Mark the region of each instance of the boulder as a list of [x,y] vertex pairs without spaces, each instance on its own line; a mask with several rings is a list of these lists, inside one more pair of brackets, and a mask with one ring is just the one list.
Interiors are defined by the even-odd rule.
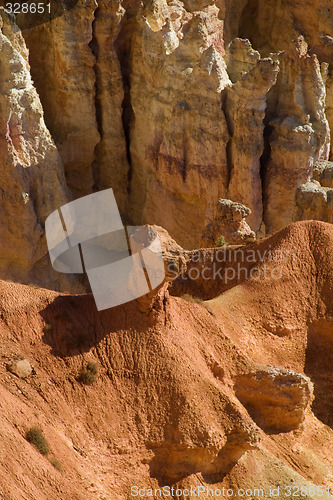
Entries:
[[269,367],[258,367],[258,369],[248,373],[238,376],[235,385],[235,392],[237,397],[246,408],[253,419],[266,433],[276,433],[287,432],[299,428],[304,420],[306,411],[313,399],[313,385],[308,377],[302,374],[287,369],[267,366]]
[[18,377],[22,379],[24,379],[28,377],[32,374],[32,367],[29,361],[25,359],[20,359],[18,360],[14,360],[7,365],[7,369]]

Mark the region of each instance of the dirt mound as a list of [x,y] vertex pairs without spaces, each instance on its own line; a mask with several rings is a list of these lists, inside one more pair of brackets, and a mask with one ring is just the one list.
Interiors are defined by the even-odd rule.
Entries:
[[[208,486],[213,489],[232,488],[236,495],[238,488],[263,488],[267,499],[269,488],[280,486],[281,492],[288,486],[333,485],[333,456],[328,445],[333,436],[330,418],[333,402],[328,387],[332,380],[329,371],[332,350],[333,286],[333,225],[304,221],[290,226],[273,237],[250,247],[255,250],[269,248],[280,259],[258,258],[256,263],[260,273],[266,264],[268,273],[277,267],[283,271],[280,279],[257,279],[256,275],[242,280],[221,294],[222,284],[215,282],[216,297],[205,303],[196,303],[169,295],[166,284],[156,295],[101,312],[97,311],[91,295],[72,296],[0,281],[1,386],[0,409],[0,451],[1,497],[8,499],[130,499],[132,487],[157,488],[167,485],[182,488]],[[50,448],[49,456],[42,456],[25,438],[26,430],[36,425],[43,431]],[[32,364],[32,374],[23,380],[7,370],[6,365],[23,356]],[[91,361],[99,366],[96,380],[90,385],[83,384],[79,376]],[[278,420],[289,422],[291,426],[267,428],[267,422],[272,422],[271,400],[279,411]],[[62,473],[49,460],[55,457],[61,463]],[[292,258],[285,259],[285,252],[296,251]],[[311,408],[312,381],[315,398]],[[257,407],[258,393],[263,402]],[[265,382],[260,387],[259,374]]]

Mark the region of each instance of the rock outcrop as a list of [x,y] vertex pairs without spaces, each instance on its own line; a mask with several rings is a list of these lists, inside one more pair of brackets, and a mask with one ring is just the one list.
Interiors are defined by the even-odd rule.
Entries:
[[270,367],[262,367],[253,372],[239,376],[236,381],[235,388],[236,395],[246,408],[256,423],[268,433],[276,433],[287,432],[297,429],[304,421],[305,417],[305,413],[312,401],[313,397],[313,386],[309,378],[303,375],[289,370]]
[[333,188],[322,187],[318,181],[313,180],[298,187],[296,197],[296,202],[298,209],[298,216],[299,220],[314,219],[317,217],[324,221],[331,222],[333,219]]
[[29,361],[25,359],[17,359],[19,360],[14,360],[7,364],[7,370],[22,379],[25,379],[31,375],[33,370],[31,365]]
[[217,246],[217,242],[219,237],[223,236],[226,244],[238,244],[255,241],[256,237],[255,233],[250,227],[245,219],[251,215],[251,209],[240,203],[236,203],[226,199],[218,199],[218,211],[213,222],[206,227],[201,238],[200,245],[202,247],[212,247]]
[[327,160],[329,155],[330,139],[330,132],[325,113],[325,86],[321,73],[320,63],[315,55],[311,56],[307,53],[308,48],[302,37],[296,41],[295,45],[278,56],[280,63],[280,70],[276,86],[272,91],[269,101],[269,108],[266,120],[267,124],[267,156],[262,168],[264,183],[264,220],[267,232],[271,233],[285,226],[291,222],[297,220],[295,198],[297,187],[311,179],[315,162],[319,160]]
[[[131,178],[129,189],[129,211],[131,218],[139,223],[153,223],[152,216],[184,246],[193,248],[198,241],[203,228],[214,215],[216,199],[225,195],[227,178],[226,144],[229,138],[225,117],[221,107],[221,90],[230,83],[223,58],[214,45],[209,46],[209,28],[205,19],[195,15],[186,25],[178,45],[165,47],[165,36],[173,31],[154,31],[146,21],[140,20],[132,34],[132,49],[131,58],[132,72],[130,77],[131,101],[134,117],[130,134]],[[151,117],[147,123],[147,114]]]
[[2,10],[0,20],[1,65],[0,78],[0,99],[1,107],[0,130],[1,181],[0,228],[0,257],[2,277],[29,281],[29,273],[35,265],[46,254],[46,246],[43,230],[44,221],[50,212],[69,199],[69,195],[65,180],[62,162],[51,135],[44,122],[43,109],[37,92],[32,82],[28,60],[28,53],[21,32],[14,33],[8,18]]
[[318,216],[322,221],[333,222],[333,163],[328,161],[319,161],[315,163],[313,171],[313,178],[308,182],[299,186],[296,195],[296,203],[298,210],[298,220],[314,219]]
[[322,162],[316,162],[314,166],[313,173],[313,179],[317,181],[323,186],[330,188],[333,188],[333,162],[324,161]]
[[[332,61],[331,64],[328,68],[326,82],[326,114],[329,125],[331,132],[333,129],[333,76]],[[330,160],[333,160],[333,141],[331,138],[330,156]]]
[[[158,0],[136,2],[125,0],[80,2],[53,21],[19,33],[7,20],[2,33],[25,60],[25,75],[31,82],[31,99],[41,115],[43,131],[36,129],[27,141],[33,149],[49,157],[45,185],[39,168],[37,177],[45,196],[53,199],[52,203],[45,203],[36,225],[33,215],[28,215],[32,190],[26,186],[19,188],[24,206],[17,211],[26,214],[28,231],[12,224],[13,217],[9,209],[4,210],[0,225],[3,233],[15,234],[15,238],[5,236],[0,267],[4,274],[27,282],[39,276],[45,286],[60,287],[50,278],[43,224],[46,216],[65,201],[112,186],[125,225],[151,224],[163,226],[184,248],[193,249],[204,243],[203,235],[219,218],[218,198],[228,199],[251,208],[247,221],[258,238],[271,234],[293,221],[309,217],[332,222],[329,185],[321,184],[328,200],[322,205],[306,207],[299,194],[314,175],[313,169],[316,162],[329,160],[331,148],[330,129],[333,125],[332,42],[330,32],[332,20],[325,0],[315,9],[310,1],[301,8],[298,3],[251,0],[174,1]],[[11,72],[6,84],[14,90],[16,68],[10,68],[10,52],[6,48],[1,55],[2,64]],[[25,248],[18,258],[22,272],[13,272],[14,246]],[[5,181],[4,199],[14,197],[17,184]],[[15,114],[15,99],[6,104],[10,113]],[[49,143],[38,140],[44,135]],[[54,181],[53,171],[60,180]],[[33,271],[39,261],[38,272]]]
[[264,150],[264,120],[266,107],[267,93],[276,82],[279,69],[279,62],[271,58],[261,59],[259,53],[253,50],[248,40],[235,39],[228,47],[227,59],[228,63],[227,69],[232,76],[234,84],[226,90],[224,105],[230,136],[230,142],[227,149],[229,173],[228,198],[242,203],[251,208],[252,212],[248,219],[250,226],[258,232],[263,220],[261,168],[260,160]]
[[[0,333],[1,337],[0,368],[0,453],[1,495],[5,498],[107,499],[122,500],[130,497],[133,486],[150,491],[167,486],[177,489],[204,488],[200,496],[214,497],[207,490],[262,490],[261,498],[269,498],[270,486],[279,485],[282,493],[291,485],[297,490],[317,491],[317,485],[331,486],[332,452],[327,443],[333,439],[332,419],[333,307],[333,229],[331,224],[315,221],[294,223],[268,239],[254,244],[252,250],[263,259],[257,265],[270,271],[278,265],[284,271],[280,279],[244,279],[222,294],[217,278],[213,300],[195,302],[171,295],[163,287],[155,296],[150,309],[143,311],[138,300],[98,313],[92,295],[71,295],[0,280]],[[7,371],[7,362],[23,356],[29,359],[34,369],[28,377],[22,379]],[[25,437],[31,426],[40,428],[48,443],[49,456],[41,455]],[[82,384],[82,371],[89,365],[98,367],[98,373],[91,385]],[[180,250],[164,232],[164,249]],[[287,252],[295,252],[294,259],[285,260]],[[61,463],[62,473],[53,464]]]
[[94,13],[97,6],[93,0],[86,2],[78,2],[76,7],[53,21],[22,32],[29,52],[29,61],[31,68],[31,75],[38,93],[45,115],[45,122],[58,150],[62,162],[67,184],[75,198],[92,192],[94,185],[94,175],[93,170],[94,150],[100,139],[97,125],[95,101],[95,86],[96,80],[94,68],[95,57],[89,45],[93,38],[93,31]]

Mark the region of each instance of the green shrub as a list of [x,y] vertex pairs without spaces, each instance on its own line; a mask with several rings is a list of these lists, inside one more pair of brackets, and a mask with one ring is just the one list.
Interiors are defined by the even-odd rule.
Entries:
[[203,302],[200,298],[196,297],[191,296],[193,295],[188,294],[184,294],[181,298],[189,302],[197,303],[198,304],[203,305]]
[[50,462],[53,466],[54,467],[60,472],[62,472],[62,467],[59,461],[54,457],[52,457],[51,459],[50,457]]
[[225,240],[224,236],[222,234],[216,241],[216,246],[218,247],[227,246],[228,244]]
[[86,367],[86,368],[81,371],[80,378],[81,382],[87,385],[91,385],[95,382],[98,372],[98,364],[94,362],[89,362]]
[[88,370],[92,373],[96,375],[97,375],[98,371],[98,364],[94,362],[89,362],[87,365],[87,370]]
[[27,441],[31,443],[42,455],[47,455],[49,452],[49,447],[47,442],[41,430],[37,427],[32,427],[27,431],[26,436]]
[[196,303],[202,306],[207,309],[208,312],[212,315],[214,315],[211,309],[210,308],[204,301],[197,297],[194,297],[189,294],[186,294],[181,297],[181,298],[189,302]]

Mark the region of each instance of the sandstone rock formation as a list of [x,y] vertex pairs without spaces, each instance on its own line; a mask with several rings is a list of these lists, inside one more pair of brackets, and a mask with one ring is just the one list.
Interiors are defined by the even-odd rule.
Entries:
[[[332,62],[331,65],[329,65],[326,77],[326,114],[327,118],[330,128],[330,130],[333,130],[333,104],[332,106],[333,98],[333,77]],[[330,158],[332,161],[333,159],[333,142],[331,139]]]
[[313,178],[317,181],[323,186],[330,188],[333,188],[333,162],[329,162],[325,161],[323,162],[316,162],[314,166],[313,173]]
[[[199,238],[203,227],[198,221],[207,221],[214,216],[216,200],[225,194],[227,175],[226,144],[229,138],[225,119],[220,102],[220,92],[229,82],[224,61],[214,45],[209,47],[209,32],[204,18],[195,15],[188,23],[179,45],[166,57],[163,32],[155,31],[142,19],[133,34],[131,59],[132,63],[131,85],[132,105],[135,118],[130,132],[131,176],[129,211],[133,220],[139,218],[139,222],[151,222],[152,214],[183,246],[192,247]],[[147,113],[151,118],[147,124]]]
[[280,70],[276,85],[277,89],[272,89],[267,120],[267,126],[271,129],[268,137],[269,149],[263,169],[264,183],[264,221],[269,234],[297,219],[295,203],[295,195],[298,186],[310,180],[315,162],[319,160],[327,160],[329,155],[330,139],[329,127],[325,114],[325,87],[317,57],[308,55],[306,42],[301,38],[295,44],[278,56],[280,63]]
[[30,270],[45,254],[46,247],[43,235],[43,225],[46,218],[53,209],[66,202],[69,198],[61,160],[52,138],[44,122],[43,111],[38,95],[31,79],[27,50],[21,33],[14,33],[8,18],[2,12],[0,22],[1,61],[0,82],[1,116],[0,123],[1,176],[0,233],[0,256],[2,277],[13,278],[26,281]]
[[227,244],[236,244],[255,241],[256,236],[247,223],[245,219],[251,215],[251,210],[247,207],[239,203],[235,203],[230,200],[222,199],[218,199],[218,211],[213,222],[206,227],[201,238],[200,245],[202,247],[212,247],[216,246],[219,237],[223,236]]
[[264,122],[267,94],[276,81],[279,69],[278,61],[269,58],[261,59],[259,53],[253,50],[248,40],[235,39],[228,47],[227,59],[228,63],[227,69],[233,77],[234,86],[227,88],[224,105],[230,136],[230,142],[227,149],[228,157],[229,174],[228,197],[233,200],[240,202],[251,208],[252,212],[249,217],[249,223],[255,231],[259,231],[263,218],[262,200],[263,196],[260,172],[261,165],[260,160],[264,150]]
[[[220,295],[220,283],[215,279],[215,296],[208,302],[211,313],[201,304],[170,296],[166,287],[155,296],[151,309],[143,312],[136,301],[99,313],[90,294],[73,296],[14,283],[0,282],[1,383],[0,388],[0,453],[1,495],[5,498],[15,497],[78,499],[123,499],[131,496],[131,486],[157,489],[167,485],[176,488],[206,486],[212,489],[263,489],[262,498],[269,498],[269,487],[280,485],[282,499],[288,485],[298,488],[332,487],[332,452],[328,444],[332,439],[332,380],[333,288],[332,271],[333,233],[331,224],[305,221],[293,224],[270,238],[253,245],[261,268],[266,265],[269,272],[279,264],[283,272],[280,280],[242,279]],[[18,357],[18,351],[33,363],[34,372],[26,379],[17,378],[7,371],[5,360]],[[50,457],[43,456],[25,439],[26,431],[33,425],[41,429],[49,444]],[[80,384],[79,375],[89,362],[99,363],[98,375],[93,385]],[[54,457],[61,463],[62,474],[51,464]],[[286,260],[287,251],[296,252],[293,259]],[[315,398],[311,405],[313,389]]]
[[28,377],[32,374],[32,369],[31,365],[29,361],[25,359],[20,359],[18,360],[14,360],[7,364],[7,369],[18,377],[22,379],[24,379]]
[[299,220],[314,219],[319,216],[322,221],[332,222],[333,218],[333,163],[326,161],[319,161],[315,163],[313,171],[313,178],[308,183],[298,186],[296,197],[296,204],[298,208],[298,216]]
[[321,220],[331,222],[333,215],[333,188],[322,187],[318,181],[311,181],[298,187],[296,197],[296,203],[299,210],[298,217],[300,220],[311,219],[315,219],[318,215]]
[[93,37],[93,29],[94,13],[96,6],[94,0],[86,2],[79,2],[74,9],[53,21],[22,32],[29,52],[29,61],[31,68],[31,75],[38,93],[45,115],[45,122],[56,145],[62,162],[67,184],[75,198],[92,192],[94,185],[93,162],[95,148],[100,139],[96,119],[95,94],[94,90],[96,78],[94,68],[95,58],[89,45]]
[[[19,33],[14,18],[0,10],[0,144],[2,181],[0,211],[0,498],[123,500],[131,496],[131,486],[158,487],[262,488],[267,499],[271,485],[279,485],[282,499],[285,486],[332,489],[333,367],[333,193],[331,132],[333,125],[333,16],[329,0],[280,0],[79,0],[74,8],[49,23]],[[166,280],[153,293],[99,314],[91,294],[69,295],[88,290],[77,278],[52,272],[47,253],[44,226],[47,215],[74,198],[112,187],[125,225],[152,225],[159,235],[166,267]],[[52,450],[46,459],[24,438],[30,425],[40,426]],[[80,383],[81,370],[91,361],[100,365],[95,383],[88,386]],[[223,248],[195,248],[214,245],[219,234],[231,245]],[[54,458],[60,460],[62,471],[56,470]],[[36,284],[29,287],[9,280]]]
[[274,433],[287,432],[297,429],[304,421],[306,411],[313,399],[313,386],[310,379],[301,374],[296,373],[290,370],[281,369],[270,367],[259,367],[256,371],[242,375],[237,378],[235,390],[237,396],[247,409],[259,426],[269,433]]
[[[30,64],[25,69],[27,78],[33,78],[33,102],[44,116],[44,126],[50,142],[40,148],[57,162],[58,188],[49,180],[42,189],[55,200],[42,210],[49,213],[66,200],[109,187],[113,188],[125,224],[156,224],[162,226],[185,248],[193,249],[199,246],[204,232],[219,216],[216,200],[220,198],[243,204],[252,210],[247,222],[259,238],[273,233],[293,221],[310,217],[332,222],[329,202],[311,210],[302,205],[299,193],[312,177],[315,162],[330,160],[333,100],[331,35],[332,19],[325,0],[321,0],[318,10],[309,0],[302,8],[298,2],[283,1],[279,5],[261,0],[215,0],[209,1],[125,0],[80,2],[75,7],[53,21],[18,34],[8,23],[3,33]],[[21,277],[26,282],[39,275],[46,286],[62,286],[49,279],[48,259],[41,260],[37,271],[34,266],[46,253],[43,223],[45,215],[39,217],[40,228],[29,230],[28,244],[23,230],[16,229],[15,239],[24,250]],[[15,277],[10,258],[4,254],[0,268],[10,276]],[[11,214],[7,210],[2,217],[4,235],[11,224]],[[9,51],[3,51],[1,56],[4,67],[9,64]],[[29,219],[27,202],[22,213]],[[13,196],[8,186],[4,196]],[[31,196],[29,188],[21,190]]]
[[164,263],[165,263],[165,271],[167,280],[171,279],[171,280],[181,273],[183,268],[186,267],[186,263],[189,259],[188,254],[175,240],[173,240],[165,229],[159,226],[153,226],[157,232],[161,245]]

